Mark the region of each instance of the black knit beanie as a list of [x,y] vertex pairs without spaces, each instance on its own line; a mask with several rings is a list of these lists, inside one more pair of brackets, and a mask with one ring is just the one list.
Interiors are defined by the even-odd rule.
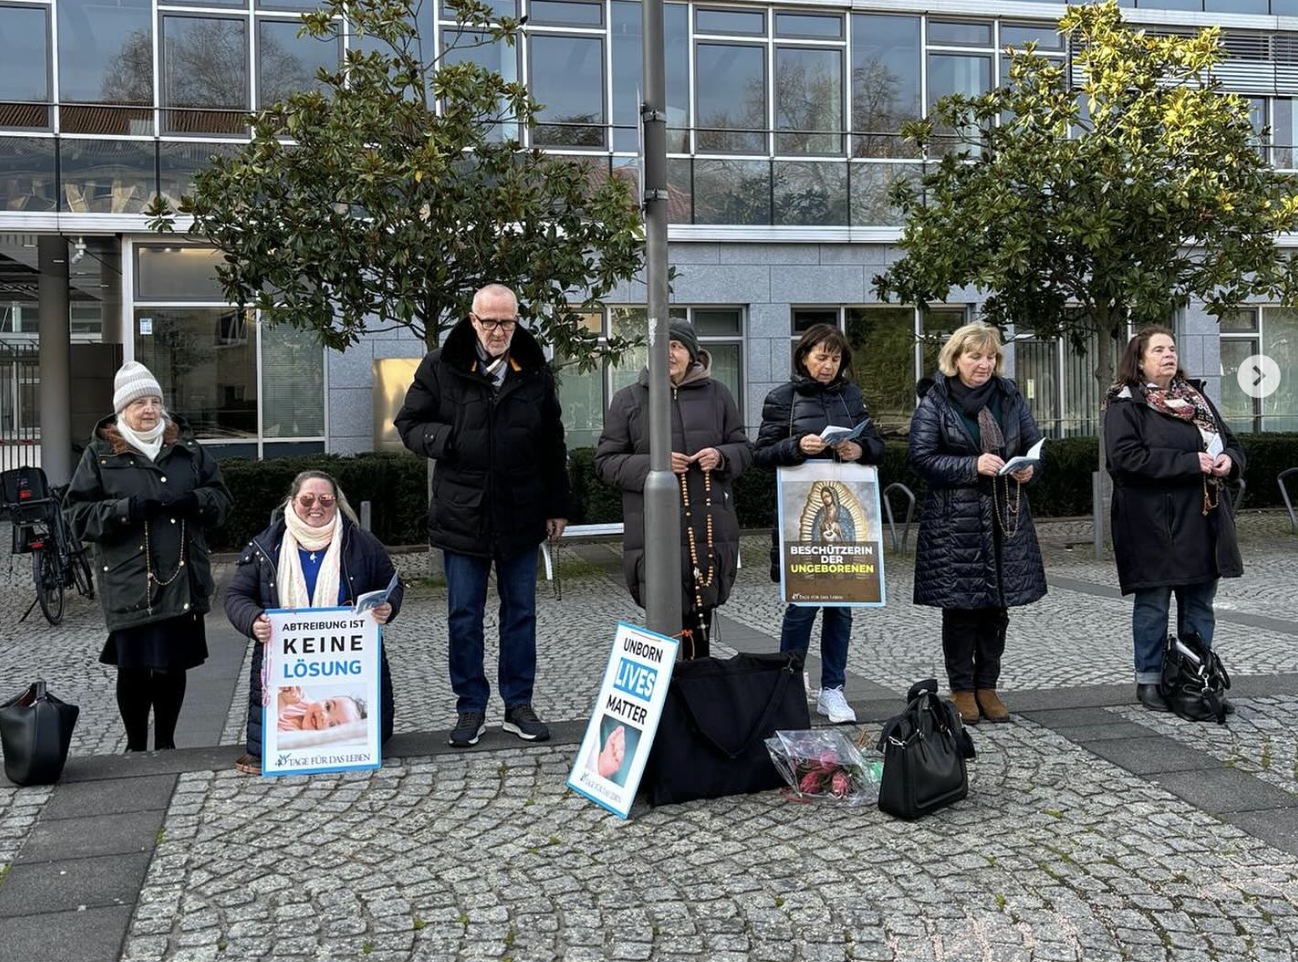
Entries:
[[677,341],[686,347],[692,362],[699,360],[700,348],[698,337],[692,324],[684,320],[672,320],[669,325],[669,340]]

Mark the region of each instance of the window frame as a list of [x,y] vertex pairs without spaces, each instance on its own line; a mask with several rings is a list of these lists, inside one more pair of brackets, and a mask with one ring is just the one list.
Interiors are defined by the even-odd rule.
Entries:
[[44,15],[45,63],[45,99],[40,101],[30,100],[5,100],[1,102],[12,104],[22,104],[45,107],[45,124],[41,126],[24,126],[0,125],[0,132],[21,134],[31,132],[41,132],[53,130],[56,103],[54,98],[56,63],[54,12],[53,4],[14,3],[4,3],[2,9],[29,10],[41,11]]
[[[191,139],[212,140],[223,136],[247,140],[249,128],[244,122],[238,132],[186,131],[174,129],[175,123],[169,120],[170,115],[177,112],[214,113],[225,115],[246,115],[255,111],[254,101],[257,97],[254,53],[255,19],[248,7],[217,10],[211,9],[172,9],[169,1],[167,6],[156,6],[154,68],[155,72],[154,99],[157,121],[156,128],[161,138],[184,140]],[[167,37],[163,26],[168,18],[192,20],[225,20],[242,23],[244,30],[243,54],[244,58],[243,87],[244,106],[232,107],[177,106],[166,103],[167,83]]]

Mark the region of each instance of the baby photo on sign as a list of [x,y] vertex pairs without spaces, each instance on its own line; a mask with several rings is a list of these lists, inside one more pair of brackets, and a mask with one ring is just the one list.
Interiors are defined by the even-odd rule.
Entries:
[[587,769],[620,786],[624,785],[640,741],[641,731],[611,714],[605,714],[601,720],[599,741],[592,747],[587,760]]
[[364,744],[367,732],[366,720],[370,711],[362,685],[282,686],[276,692],[276,726],[279,734],[278,747],[282,750],[325,744],[336,745],[351,742]]

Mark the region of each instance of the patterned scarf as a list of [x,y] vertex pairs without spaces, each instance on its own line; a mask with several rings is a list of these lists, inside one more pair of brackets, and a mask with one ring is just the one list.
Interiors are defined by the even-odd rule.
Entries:
[[1199,431],[1203,450],[1208,451],[1213,439],[1218,437],[1217,425],[1211,409],[1203,395],[1183,378],[1174,378],[1167,389],[1161,389],[1151,383],[1145,386],[1145,400],[1151,408],[1166,416],[1193,422]]

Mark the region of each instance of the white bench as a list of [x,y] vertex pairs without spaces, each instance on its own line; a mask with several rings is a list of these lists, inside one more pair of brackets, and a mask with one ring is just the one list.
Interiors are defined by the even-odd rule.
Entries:
[[[565,539],[570,538],[578,539],[585,538],[610,537],[614,536],[621,538],[624,533],[624,524],[620,523],[613,523],[570,525],[566,526],[561,538]],[[545,568],[546,580],[552,582],[554,573],[551,546],[550,541],[543,541],[540,546]],[[742,568],[742,558],[740,554],[737,558],[737,568]]]

